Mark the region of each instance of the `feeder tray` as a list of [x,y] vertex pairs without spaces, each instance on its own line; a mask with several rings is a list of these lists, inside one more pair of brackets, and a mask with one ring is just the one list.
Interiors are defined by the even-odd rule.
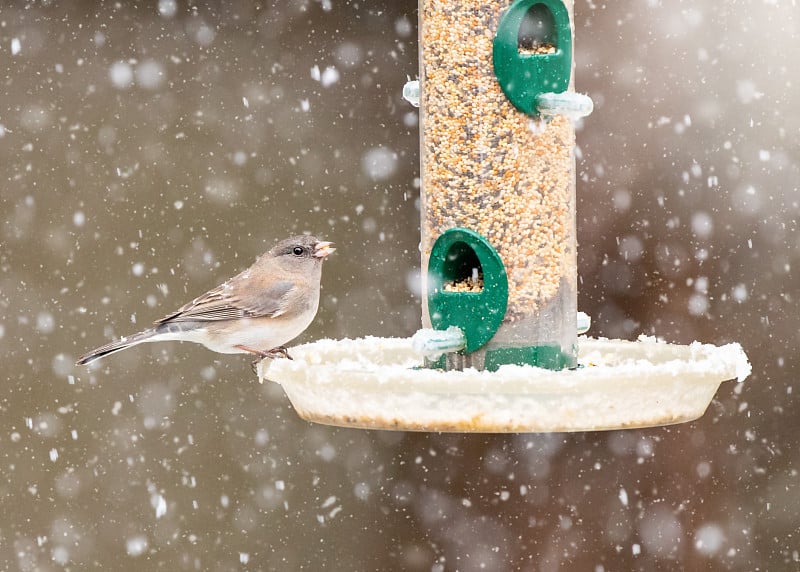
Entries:
[[718,347],[706,344],[674,345],[643,336],[636,342],[579,337],[578,369],[554,371],[528,366],[505,365],[495,372],[473,370],[443,371],[422,368],[422,357],[413,350],[410,339],[369,337],[355,340],[322,340],[292,348],[293,359],[263,360],[258,367],[259,378],[281,383],[298,414],[306,420],[338,426],[377,429],[448,432],[565,432],[649,427],[691,421],[702,416],[722,381],[733,379],[744,380],[752,369],[739,343]]

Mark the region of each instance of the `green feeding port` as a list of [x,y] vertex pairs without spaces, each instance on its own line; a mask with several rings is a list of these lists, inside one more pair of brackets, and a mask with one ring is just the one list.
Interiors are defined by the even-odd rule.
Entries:
[[508,284],[506,272],[500,256],[484,237],[473,231],[461,228],[452,228],[440,235],[433,246],[428,267],[428,306],[432,327],[438,330],[444,330],[453,325],[463,330],[467,342],[464,352],[471,353],[485,345],[494,335],[505,317],[508,298]]
[[552,13],[544,4],[538,3],[532,5],[524,14],[518,31],[517,44],[518,53],[522,55],[543,55],[555,53],[557,42],[556,22]]
[[[576,367],[576,347],[564,348],[552,342],[505,347],[485,347],[503,325],[508,305],[508,279],[505,267],[498,253],[482,235],[466,228],[452,228],[442,233],[434,243],[428,265],[428,307],[432,328],[443,331],[452,326],[458,327],[464,334],[466,345],[460,353],[466,355],[484,349],[485,353],[482,369],[495,372],[500,366],[508,364],[529,365],[555,370]],[[444,355],[431,363],[429,367],[446,369]]]
[[495,75],[504,93],[516,108],[529,115],[539,115],[537,99],[542,93],[562,93],[568,89],[572,68],[572,37],[569,12],[561,0],[516,0],[501,18],[493,45],[493,62]]

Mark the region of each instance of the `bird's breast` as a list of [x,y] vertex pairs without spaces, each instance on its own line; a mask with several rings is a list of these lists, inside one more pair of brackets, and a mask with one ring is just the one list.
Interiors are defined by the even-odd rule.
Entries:
[[245,353],[238,346],[245,346],[249,348],[260,350],[268,350],[287,344],[299,335],[306,329],[313,319],[315,311],[305,311],[290,317],[286,317],[241,319],[209,324],[206,328],[206,337],[201,343],[213,351],[221,353]]

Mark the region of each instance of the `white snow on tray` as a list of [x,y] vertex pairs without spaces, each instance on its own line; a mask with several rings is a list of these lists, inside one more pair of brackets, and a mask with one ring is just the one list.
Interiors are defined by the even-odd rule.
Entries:
[[642,336],[637,342],[579,337],[579,369],[554,371],[528,366],[505,365],[496,372],[471,370],[447,372],[422,368],[422,359],[412,350],[410,339],[369,337],[355,340],[322,340],[290,349],[293,360],[279,359],[259,363],[259,378],[280,382],[300,416],[311,421],[351,427],[429,431],[504,432],[582,431],[654,426],[694,420],[703,414],[722,381],[730,379],[745,380],[751,367],[739,343],[718,347],[706,344],[677,345]]

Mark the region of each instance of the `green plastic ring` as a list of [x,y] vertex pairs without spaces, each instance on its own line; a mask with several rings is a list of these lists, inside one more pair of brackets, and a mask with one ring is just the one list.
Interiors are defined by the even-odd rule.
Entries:
[[[496,333],[506,314],[508,299],[508,279],[502,260],[497,252],[483,236],[466,228],[451,228],[440,235],[434,243],[428,265],[428,307],[432,326],[439,331],[455,325],[464,332],[467,342],[464,352],[471,353],[485,345]],[[446,283],[462,280],[472,275],[474,268],[483,275],[483,289],[478,292],[451,292],[444,289]]]
[[[504,93],[516,108],[529,115],[539,115],[537,97],[543,93],[560,93],[568,90],[572,67],[572,36],[569,12],[561,0],[517,0],[509,8],[500,20],[493,47],[493,64],[496,77]],[[522,41],[523,25],[528,29],[535,30],[535,41],[553,47],[552,53],[527,53]]]

